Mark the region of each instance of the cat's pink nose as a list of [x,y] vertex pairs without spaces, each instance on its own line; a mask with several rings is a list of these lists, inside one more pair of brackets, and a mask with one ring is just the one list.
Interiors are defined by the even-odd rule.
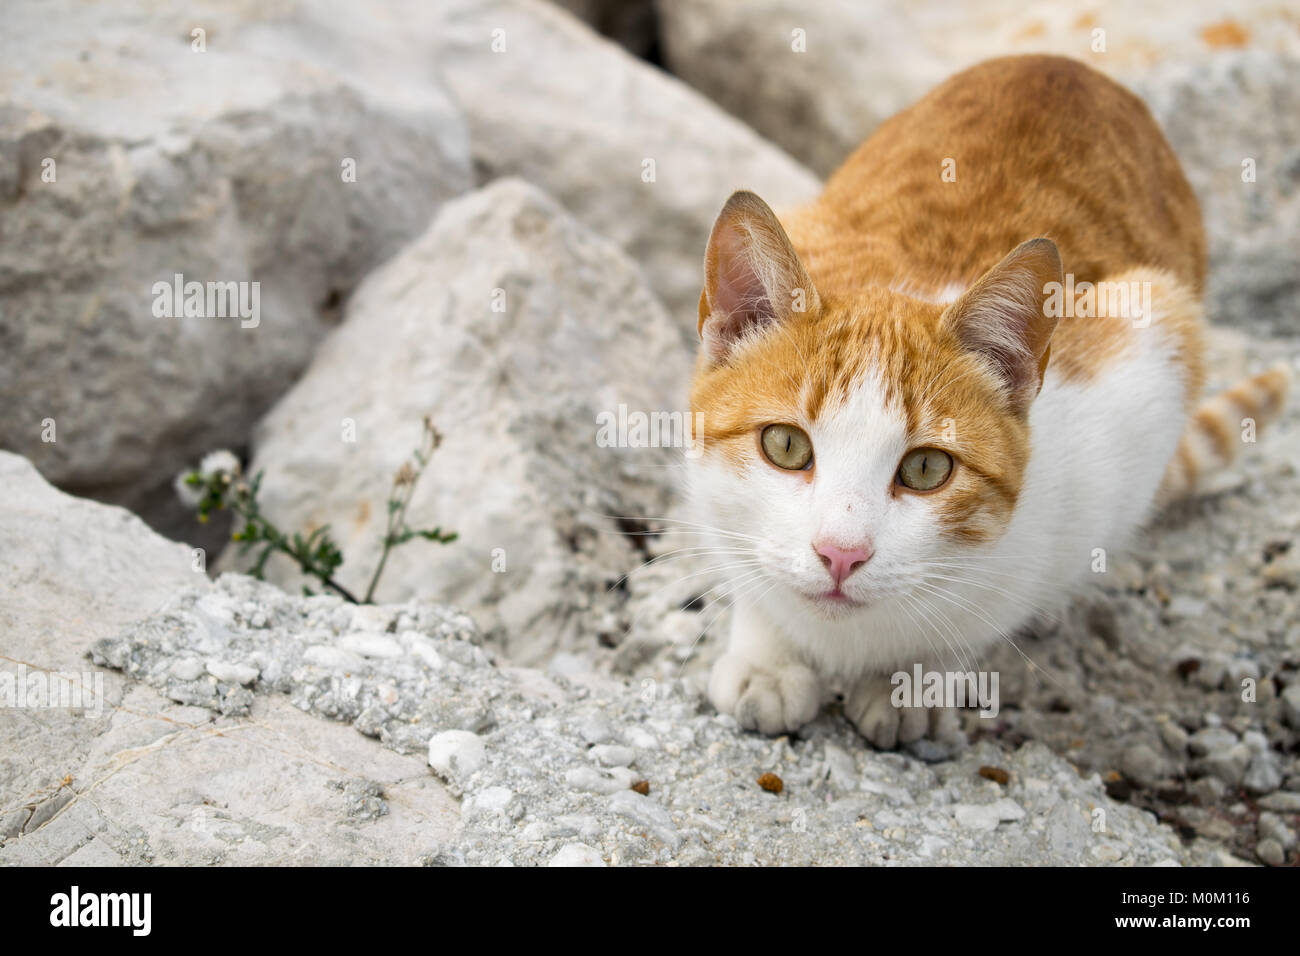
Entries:
[[867,562],[873,554],[869,544],[860,548],[844,549],[828,541],[814,543],[813,547],[832,576],[837,588],[859,567]]

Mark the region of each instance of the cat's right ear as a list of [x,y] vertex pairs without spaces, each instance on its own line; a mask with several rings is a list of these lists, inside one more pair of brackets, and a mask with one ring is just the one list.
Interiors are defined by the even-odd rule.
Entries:
[[817,311],[819,296],[778,219],[768,205],[753,192],[738,191],[729,198],[715,222],[705,255],[705,284],[699,307],[699,331],[705,352],[713,363],[723,362],[739,341],[802,313]]

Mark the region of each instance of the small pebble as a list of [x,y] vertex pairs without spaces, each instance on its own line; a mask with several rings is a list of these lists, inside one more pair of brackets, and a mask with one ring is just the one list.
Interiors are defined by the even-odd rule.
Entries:
[[460,730],[449,730],[435,735],[430,739],[428,747],[428,764],[439,774],[443,776],[454,774],[468,777],[481,768],[486,758],[486,749],[483,739],[472,732]]
[[1256,853],[1260,860],[1271,866],[1281,866],[1285,861],[1285,855],[1281,845],[1277,840],[1271,838],[1260,841],[1256,847]]
[[549,862],[548,867],[602,867],[607,866],[597,850],[582,843],[570,843],[563,846]]
[[626,767],[633,763],[636,755],[633,749],[625,746],[610,744],[603,744],[592,747],[589,753],[600,764],[607,767]]

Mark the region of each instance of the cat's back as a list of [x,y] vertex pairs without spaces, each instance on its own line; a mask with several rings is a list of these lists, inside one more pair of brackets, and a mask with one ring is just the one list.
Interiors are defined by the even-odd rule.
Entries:
[[1057,242],[1066,271],[1090,282],[1138,265],[1162,267],[1198,293],[1204,286],[1206,251],[1199,206],[1173,152],[1145,105],[1129,91],[1081,62],[1054,56],[1017,56],[987,61],[953,76],[913,106],[886,121],[830,179],[820,200],[791,217],[787,225],[819,288],[849,291],[865,282],[911,285],[923,291],[970,283],[1020,242],[1043,235]]

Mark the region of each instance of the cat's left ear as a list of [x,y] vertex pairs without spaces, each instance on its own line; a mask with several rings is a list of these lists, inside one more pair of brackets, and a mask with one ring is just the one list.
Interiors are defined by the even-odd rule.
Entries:
[[705,284],[699,307],[699,331],[706,352],[712,361],[721,363],[742,338],[788,320],[797,314],[815,312],[820,306],[819,296],[783,227],[769,206],[753,192],[738,191],[729,198],[715,222],[705,256]]
[[1053,288],[1060,289],[1063,282],[1062,263],[1055,243],[1043,237],[1022,243],[945,310],[940,321],[968,349],[982,356],[1002,380],[1016,410],[1026,410],[1040,389],[1048,361],[1050,340],[1060,317],[1049,305]]

